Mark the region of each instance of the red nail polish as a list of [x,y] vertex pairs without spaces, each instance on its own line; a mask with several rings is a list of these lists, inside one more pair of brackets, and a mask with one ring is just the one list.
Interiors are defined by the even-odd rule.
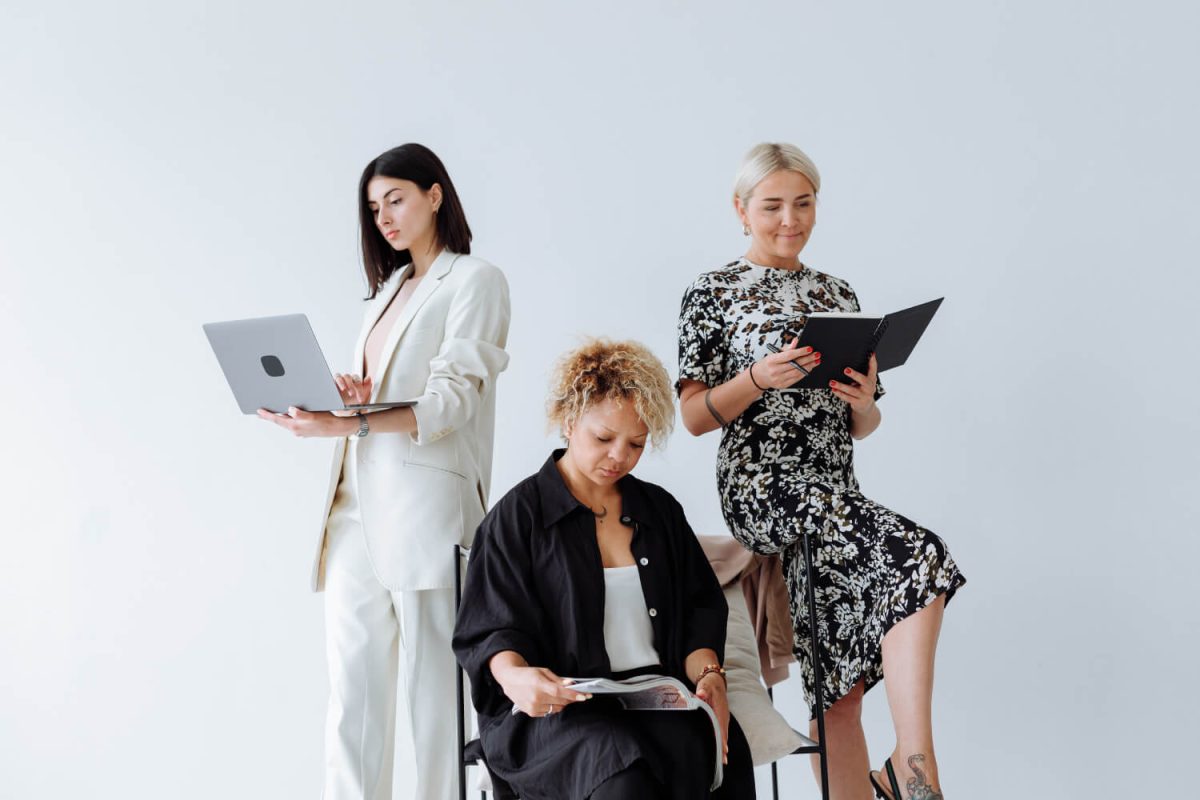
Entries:
[[848,367],[844,370],[844,374],[849,375],[850,375],[851,371]]
[[837,382],[832,380],[831,379],[830,384],[831,388],[836,388],[837,386]]

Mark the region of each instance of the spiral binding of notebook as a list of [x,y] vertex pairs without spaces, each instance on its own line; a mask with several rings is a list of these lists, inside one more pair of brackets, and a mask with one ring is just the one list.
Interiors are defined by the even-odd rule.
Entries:
[[879,343],[888,328],[889,322],[888,317],[884,317],[878,325],[874,334],[869,343],[867,351],[864,355],[862,362],[862,367],[859,371],[865,374],[869,368],[871,354],[876,352]]

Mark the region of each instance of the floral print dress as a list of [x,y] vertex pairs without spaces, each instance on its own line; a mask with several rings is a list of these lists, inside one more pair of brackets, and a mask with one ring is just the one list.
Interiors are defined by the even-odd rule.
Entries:
[[[717,461],[717,482],[726,525],[744,547],[761,554],[779,554],[789,592],[795,647],[810,707],[814,706],[815,684],[806,601],[807,591],[802,536],[808,532],[813,546],[818,633],[821,642],[825,708],[848,693],[860,679],[868,690],[883,677],[881,643],[889,628],[944,594],[947,601],[965,581],[939,536],[861,494],[854,472],[849,407],[827,388],[769,390],[723,430]],[[714,387],[729,380],[770,352],[767,343],[782,347],[803,328],[809,313],[825,311],[859,312],[858,300],[846,281],[803,267],[793,271],[756,265],[743,258],[697,278],[684,294],[679,321],[679,376]]]

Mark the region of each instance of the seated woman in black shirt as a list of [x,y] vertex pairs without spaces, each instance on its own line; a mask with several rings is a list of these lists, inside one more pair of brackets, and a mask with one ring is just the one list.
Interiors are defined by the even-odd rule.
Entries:
[[569,446],[553,453],[538,473],[517,484],[486,516],[476,534],[452,645],[469,677],[487,765],[524,799],[707,798],[712,775],[714,739],[708,715],[700,711],[624,711],[611,698],[587,696],[572,690],[564,678],[623,677],[652,673],[680,678],[714,709],[725,733],[724,780],[714,798],[754,798],[754,779],[748,744],[727,706],[722,663],[728,608],[714,575],[677,502],[665,489],[630,476],[647,443],[661,446],[674,421],[672,386],[665,369],[653,354],[636,342],[593,341],[563,358],[555,372],[548,411]]

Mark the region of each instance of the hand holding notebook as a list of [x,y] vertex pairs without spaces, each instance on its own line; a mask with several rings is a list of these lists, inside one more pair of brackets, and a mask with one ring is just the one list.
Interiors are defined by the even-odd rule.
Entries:
[[[848,367],[866,375],[871,353],[875,353],[879,372],[899,366],[906,362],[944,298],[938,299],[883,316],[857,313],[821,312],[810,314],[798,337],[798,349],[808,346],[821,354],[819,363],[807,372],[807,376],[794,384],[792,388],[827,388],[831,380],[850,383],[843,371]],[[782,352],[779,347],[767,344],[771,352]],[[789,333],[784,336],[785,343],[797,337]]]

